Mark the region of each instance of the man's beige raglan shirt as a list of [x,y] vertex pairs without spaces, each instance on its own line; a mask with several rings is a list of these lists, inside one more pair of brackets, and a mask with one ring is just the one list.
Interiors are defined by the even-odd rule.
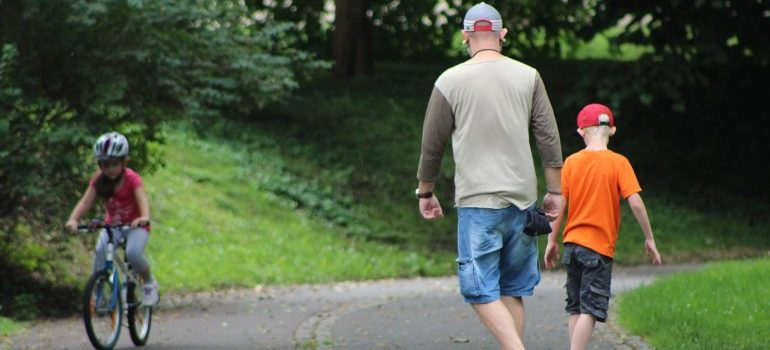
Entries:
[[447,142],[451,135],[455,165],[455,203],[459,207],[504,208],[512,204],[524,210],[537,201],[537,180],[529,140],[530,126],[544,167],[558,168],[563,165],[559,135],[553,111],[540,75],[534,68],[510,58],[504,57],[496,60],[476,62],[468,61],[446,70],[436,81],[427,109],[424,122],[421,155],[417,176],[418,180],[434,182],[439,178],[441,163]]

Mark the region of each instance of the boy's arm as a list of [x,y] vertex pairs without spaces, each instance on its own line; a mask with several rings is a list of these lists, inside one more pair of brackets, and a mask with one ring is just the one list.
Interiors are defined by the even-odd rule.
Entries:
[[150,219],[150,212],[149,201],[143,186],[139,186],[134,189],[134,193],[140,213],[140,217],[137,218],[132,221],[131,226],[134,228],[142,224],[146,224]]
[[627,198],[628,202],[635,217],[642,230],[645,237],[645,254],[651,258],[653,264],[660,264],[662,263],[660,255],[656,247],[652,230],[644,203],[639,193],[634,193]]
[[65,226],[69,231],[73,232],[77,231],[78,220],[91,209],[96,199],[97,195],[95,190],[93,186],[88,186],[87,190],[82,197],[73,210]]

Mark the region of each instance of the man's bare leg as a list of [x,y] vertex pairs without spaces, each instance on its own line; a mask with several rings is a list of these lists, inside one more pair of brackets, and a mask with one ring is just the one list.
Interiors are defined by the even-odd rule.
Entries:
[[518,335],[514,319],[505,304],[501,300],[497,300],[489,303],[471,303],[473,308],[479,316],[484,324],[497,339],[503,350],[513,350],[524,349],[523,343]]
[[525,326],[525,310],[522,298],[518,297],[503,296],[501,299],[511,315],[514,320],[517,332],[520,338],[523,338],[524,334]]

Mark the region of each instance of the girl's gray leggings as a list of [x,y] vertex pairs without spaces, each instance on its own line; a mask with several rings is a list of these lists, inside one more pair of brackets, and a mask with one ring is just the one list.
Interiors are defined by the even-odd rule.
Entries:
[[[112,229],[117,242],[121,242],[123,238],[127,239],[126,248],[126,256],[134,271],[142,273],[148,269],[149,265],[144,256],[144,252],[149,236],[148,231],[144,228],[137,228],[126,230]],[[106,230],[102,230],[96,245],[96,253],[94,257],[94,262],[93,266],[94,272],[103,269],[106,262],[106,248],[109,237]],[[113,254],[117,253],[120,248],[116,246]]]

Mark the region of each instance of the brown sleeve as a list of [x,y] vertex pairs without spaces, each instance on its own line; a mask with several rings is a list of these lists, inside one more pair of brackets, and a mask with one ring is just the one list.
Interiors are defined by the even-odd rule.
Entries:
[[434,86],[428,105],[425,116],[423,127],[421,150],[421,154],[417,174],[417,180],[434,182],[439,179],[441,164],[446,145],[451,135],[454,125],[454,116],[450,105],[446,98],[439,89]]
[[544,85],[539,73],[536,74],[530,124],[543,167],[554,168],[559,168],[563,166],[563,160],[561,147],[558,127],[556,123],[555,116]]

